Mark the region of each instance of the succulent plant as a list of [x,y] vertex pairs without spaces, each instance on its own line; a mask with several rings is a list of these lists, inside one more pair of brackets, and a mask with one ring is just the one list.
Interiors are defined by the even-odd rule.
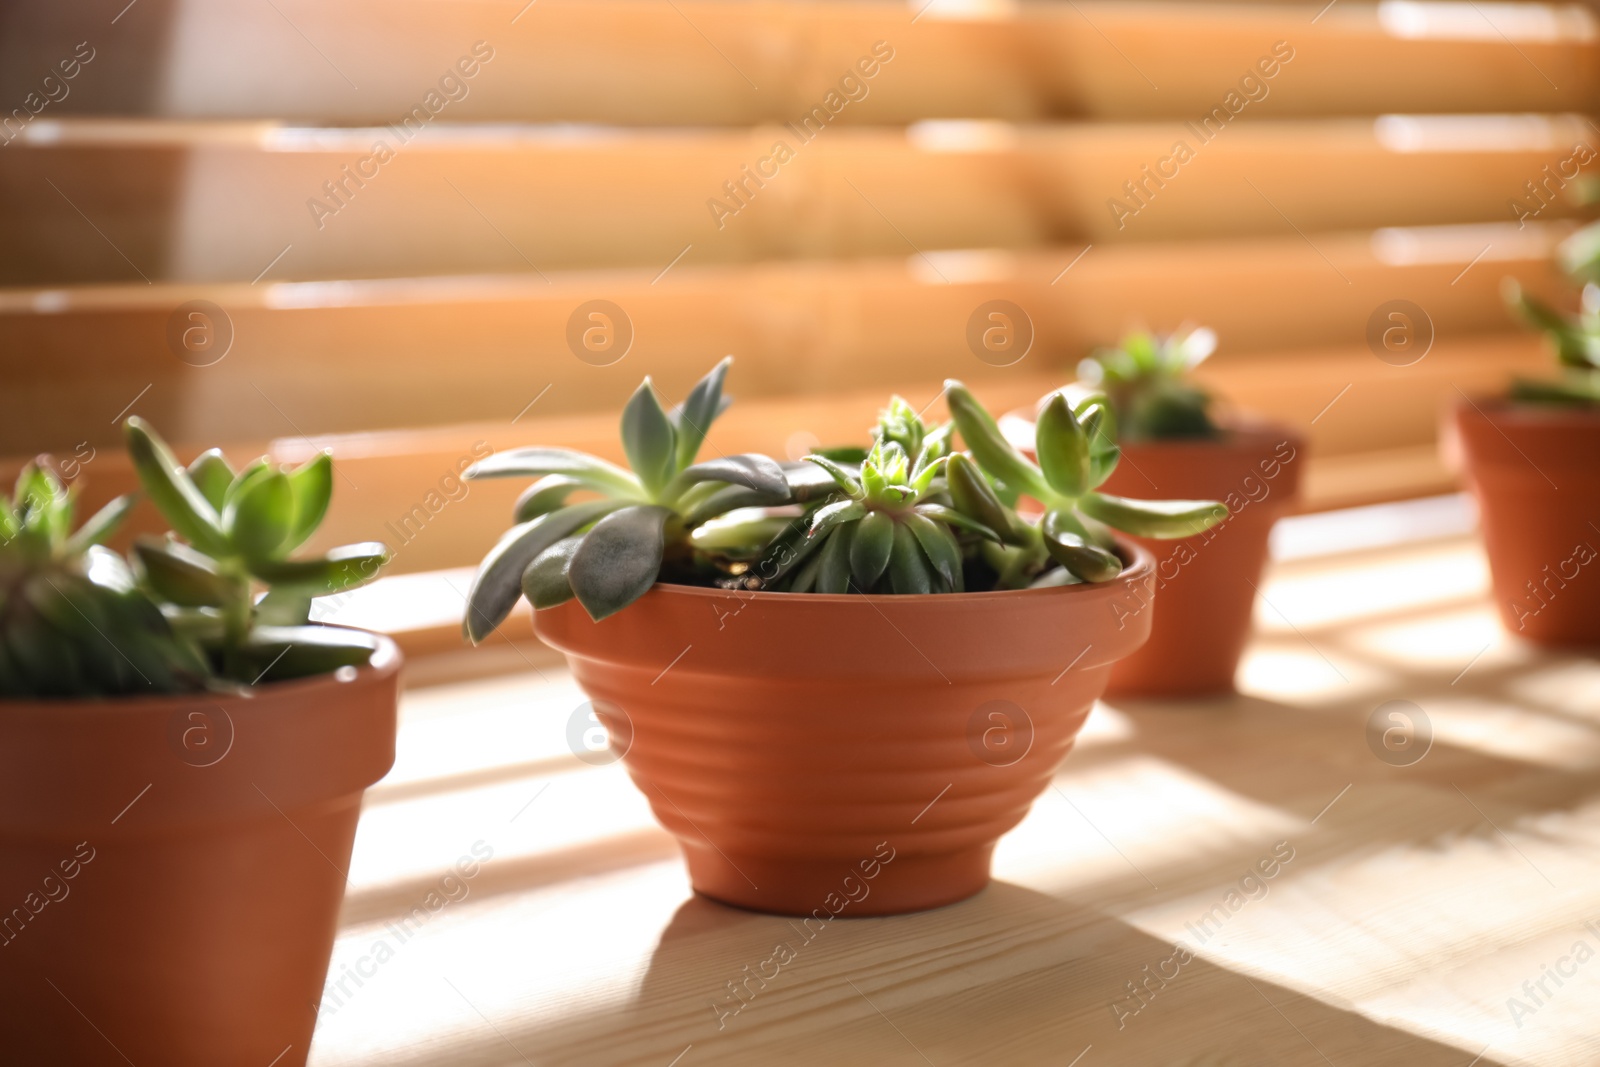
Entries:
[[132,556],[138,580],[179,634],[194,641],[205,653],[220,678],[244,684],[306,676],[367,663],[376,647],[376,638],[364,632],[309,623],[313,598],[349,591],[374,578],[389,556],[383,543],[368,542],[340,547],[321,555],[295,559],[289,555],[312,535],[326,514],[333,490],[332,456],[324,451],[297,468],[287,469],[261,457],[236,471],[219,449],[208,450],[186,468],[145,421],[133,416],[124,423],[126,445],[145,492],[173,529],[165,539],[143,538],[134,543]]
[[1507,279],[1505,286],[1506,299],[1528,324],[1545,333],[1552,345],[1562,370],[1562,377],[1552,381],[1518,378],[1513,381],[1510,394],[1514,400],[1535,403],[1582,406],[1600,406],[1600,284],[1591,281],[1584,286],[1579,315],[1568,316],[1525,294],[1513,279]]
[[1220,431],[1210,415],[1212,397],[1187,379],[1188,373],[1214,351],[1217,337],[1210,329],[1193,329],[1162,336],[1143,331],[1131,332],[1115,347],[1100,348],[1078,364],[1078,375],[1084,386],[1106,393],[1123,437],[1131,441],[1216,436]]
[[[668,413],[648,376],[625,405],[621,420],[622,444],[630,469],[571,449],[541,447],[510,449],[470,466],[465,477],[536,477],[514,506],[516,523],[484,557],[470,590],[463,632],[474,644],[483,641],[508,616],[520,593],[538,610],[576,598],[595,621],[614,614],[644,594],[658,578],[706,584],[745,557],[752,531],[725,523],[696,538],[699,527],[739,509],[787,504],[818,481],[800,472],[789,472],[769,457],[751,453],[695,462],[709,428],[728,403],[722,387],[732,357],[725,359],[695,385],[682,405]],[[591,498],[571,503],[575,494]]]
[[204,688],[210,671],[194,646],[175,634],[157,606],[138,588],[124,559],[101,544],[121,524],[135,500],[132,496],[118,497],[72,532],[75,500],[43,458],[24,467],[10,501],[0,499],[0,695],[9,698],[119,696],[180,692]]
[[914,594],[965,591],[962,535],[996,539],[998,534],[944,502],[940,477],[949,457],[950,423],[931,432],[903,399],[895,396],[874,430],[875,442],[858,467],[852,468],[818,453],[805,458],[828,473],[842,497],[810,513],[807,536],[785,582],[774,587],[789,592]]
[[[996,532],[1003,546],[984,550],[1002,588],[1071,581],[1100,582],[1116,578],[1124,568],[1110,530],[1158,540],[1199,534],[1227,517],[1227,508],[1217,501],[1143,501],[1097,492],[1119,460],[1112,406],[1104,394],[1092,394],[1072,406],[1060,392],[1051,395],[1040,411],[1036,429],[1036,465],[1007,442],[993,417],[959,381],[946,381],[946,397],[956,426],[974,461],[955,455],[948,461],[946,475],[951,499],[958,510]],[[1011,504],[1024,495],[1038,501],[1044,511],[1036,523],[1021,520]],[[1067,574],[1046,574],[1052,561]]]

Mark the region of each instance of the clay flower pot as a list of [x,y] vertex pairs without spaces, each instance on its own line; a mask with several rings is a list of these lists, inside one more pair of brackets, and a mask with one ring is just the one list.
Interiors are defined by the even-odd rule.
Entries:
[[956,902],[985,887],[995,841],[1020,821],[1063,761],[1114,663],[1142,644],[1149,630],[1154,561],[1130,545],[1128,570],[1113,582],[1040,590],[928,595],[838,595],[741,592],[660,584],[623,611],[595,624],[575,601],[534,613],[538,636],[562,651],[659,821],[679,838],[695,890],[716,900],[762,911],[826,918],[904,913]]
[[1452,420],[1465,481],[1477,500],[1497,607],[1507,631],[1535,642],[1554,645],[1600,645],[1600,414],[1592,410],[1483,400],[1456,404]]
[[393,761],[400,652],[385,638],[368,668],[256,688],[249,697],[208,695],[91,701],[0,701],[0,995],[7,1062],[88,1065],[160,1064],[164,1067],[282,1067],[305,1064],[327,968],[364,789],[387,772]]
[[[1106,697],[1192,698],[1232,693],[1237,667],[1250,635],[1254,603],[1268,556],[1268,538],[1277,519],[1296,508],[1305,441],[1297,431],[1279,425],[1251,422],[1228,426],[1222,438],[1127,443],[1122,446],[1122,460],[1102,488],[1109,493],[1136,498],[1213,499],[1227,504],[1231,517],[1203,534],[1180,540],[1133,539],[1156,557],[1157,605],[1149,642],[1113,667]],[[1012,413],[1004,424],[1008,439],[1032,459],[1033,426],[1031,413]]]

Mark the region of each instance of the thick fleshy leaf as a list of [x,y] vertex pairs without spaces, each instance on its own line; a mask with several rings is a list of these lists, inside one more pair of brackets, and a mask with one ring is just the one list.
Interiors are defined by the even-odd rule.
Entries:
[[852,497],[860,497],[863,492],[862,483],[855,473],[833,460],[819,454],[814,453],[804,457],[804,461],[812,464],[826,472],[836,484],[838,488]]
[[570,449],[558,448],[530,447],[501,451],[468,467],[462,476],[468,479],[491,477],[537,477],[553,474],[566,475],[602,490],[627,499],[643,499],[638,479],[622,468],[599,458]]
[[987,479],[970,458],[963,453],[956,453],[948,459],[945,470],[946,482],[955,509],[1002,537],[1011,540],[1012,528],[1011,518]]
[[1075,498],[1087,490],[1091,472],[1091,452],[1089,440],[1063,394],[1053,393],[1039,414],[1036,430],[1036,452],[1040,467],[1046,479],[1057,492],[1068,498]]
[[869,593],[885,571],[893,549],[895,522],[888,514],[874,511],[855,524],[850,554],[851,578],[857,590]]
[[813,513],[810,524],[810,534],[814,536],[832,526],[861,519],[866,515],[866,508],[859,502],[851,500],[841,500],[825,506]]
[[137,416],[132,416],[124,422],[125,438],[130,457],[147,495],[175,532],[205,553],[222,554],[227,548],[219,515],[190,479],[170,450],[149,425]]
[[624,451],[635,474],[650,493],[658,495],[671,479],[676,470],[676,432],[661,404],[650,379],[646,377],[624,408],[621,420],[621,435]]
[[1076,584],[1082,584],[1082,580],[1064,567],[1058,566],[1047,569],[1026,587],[1032,589],[1054,588]]
[[309,624],[312,597],[303,592],[284,589],[270,590],[255,606],[256,620],[259,625],[282,626],[300,626]]
[[259,457],[238,471],[224,493],[224,506],[235,499],[257,478],[271,472],[274,468],[266,457]]
[[760,454],[746,453],[732,456],[721,457],[696,464],[684,470],[676,477],[669,495],[692,484],[704,482],[721,482],[744,487],[773,497],[787,497],[789,489],[783,469],[773,460]]
[[225,507],[222,517],[223,528],[235,550],[249,560],[268,560],[276,558],[286,549],[288,539],[294,525],[295,511],[295,496],[287,475],[279,471],[271,471],[254,479]]
[[1079,500],[1078,506],[1085,514],[1123,532],[1136,536],[1160,539],[1175,539],[1196,535],[1224,520],[1228,515],[1228,509],[1220,502],[1188,500],[1144,501],[1091,492]]
[[552,607],[569,600],[575,595],[569,582],[568,571],[571,561],[582,541],[581,535],[561,539],[538,555],[524,571],[521,580],[522,593],[536,610]]
[[938,576],[923,551],[914,533],[903,523],[893,522],[893,545],[888,564],[888,572],[892,591],[896,594],[925,594],[943,590],[943,579]]
[[1013,489],[1032,495],[1041,500],[1049,500],[1053,494],[1041,471],[1026,459],[1006,440],[994,419],[961,382],[952,379],[946,381],[946,398],[957,428],[973,457],[985,471]]
[[791,521],[789,517],[768,515],[762,508],[734,512],[710,521],[694,529],[690,535],[690,543],[695,549],[723,556],[736,560],[748,560],[762,556],[770,544],[788,528]]
[[1104,482],[1115,469],[1120,458],[1115,415],[1108,396],[1097,393],[1084,398],[1074,407],[1073,412],[1089,443],[1090,471],[1088,488],[1094,489]]
[[[833,475],[816,464],[800,461],[779,464],[783,470],[791,501],[795,503],[807,503],[823,499],[838,492],[840,487]],[[829,460],[836,457],[823,456]]]
[[113,499],[87,520],[66,540],[65,552],[70,555],[80,554],[91,546],[100,544],[113,535],[137,502],[138,496],[130,493]]
[[949,590],[958,592],[963,590],[963,577],[961,552],[948,528],[914,511],[901,518],[903,523],[916,539],[922,550]]
[[664,545],[663,526],[672,513],[669,509],[656,506],[630,506],[606,515],[584,538],[569,566],[568,577],[574,592],[592,619],[599,621],[624,608],[648,591],[658,577]]
[[336,626],[309,625],[305,626],[256,626],[236,652],[241,674],[248,675],[251,685],[325,674],[347,666],[358,667],[367,665],[378,646],[378,636],[365,631]]
[[187,472],[192,482],[214,509],[220,513],[225,503],[225,495],[236,474],[220,449],[212,448],[203,453],[187,467]]
[[[787,490],[781,494],[769,494],[750,489],[741,485],[724,485],[713,488],[716,483],[701,483],[699,487],[692,489],[680,499],[677,506],[684,509],[683,518],[685,526],[692,527],[714,517],[740,508],[757,507],[774,507],[788,503],[791,499]],[[696,499],[701,488],[711,489],[704,496]]]
[[322,596],[354,588],[374,579],[389,557],[386,546],[379,542],[364,542],[334,548],[321,557],[297,560],[256,561],[250,564],[250,571],[254,576],[276,588],[302,592],[311,596]]
[[683,404],[672,413],[672,420],[676,428],[676,467],[681,470],[688,468],[692,464],[712,424],[724,408],[723,383],[733,357],[729,356],[723,359],[693,387]]
[[573,505],[514,526],[504,534],[481,562],[468,593],[463,629],[468,640],[476,645],[486,639],[508,616],[520,594],[522,573],[538,555],[557,542],[626,505],[616,501],[602,500]]
[[183,607],[222,607],[235,595],[236,585],[225,577],[212,559],[182,543],[141,538],[133,547],[133,556],[143,581],[156,598]]
[[1122,561],[1109,551],[1092,543],[1080,532],[1082,527],[1063,512],[1051,511],[1046,514],[1041,525],[1045,546],[1051,557],[1077,577],[1088,582],[1104,582],[1116,577],[1122,572]]
[[566,475],[552,474],[541,478],[528,487],[518,498],[514,507],[514,518],[517,523],[525,522],[565,507],[569,495],[587,486],[583,481]]
[[836,527],[819,536],[827,538],[820,552],[821,563],[816,578],[815,591],[821,593],[839,594],[851,591],[850,548],[858,524],[852,523]]
[[993,530],[963,513],[937,503],[923,503],[916,505],[913,509],[915,513],[967,532],[973,533],[992,541],[999,542],[1003,539]]
[[333,459],[330,452],[323,451],[288,474],[288,481],[294,497],[294,515],[293,524],[285,544],[285,551],[290,550],[304,543],[323,521],[329,506],[333,489]]

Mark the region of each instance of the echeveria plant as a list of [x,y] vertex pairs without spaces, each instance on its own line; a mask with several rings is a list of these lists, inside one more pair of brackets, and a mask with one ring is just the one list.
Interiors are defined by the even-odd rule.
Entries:
[[1130,333],[1115,347],[1100,348],[1079,363],[1078,372],[1081,383],[1108,396],[1123,438],[1132,441],[1216,436],[1220,432],[1210,413],[1212,397],[1189,380],[1188,373],[1216,349],[1216,336],[1210,329],[1192,329],[1161,336],[1142,331]]
[[[1052,559],[1074,579],[1093,583],[1118,577],[1123,567],[1110,531],[1161,539],[1194,536],[1226,518],[1227,507],[1215,501],[1141,501],[1099,492],[1119,460],[1114,414],[1107,396],[1093,393],[1072,407],[1061,393],[1052,394],[1041,410],[1036,427],[1036,464],[1025,457],[1005,439],[993,417],[958,380],[946,382],[946,396],[957,428],[982,476],[959,457],[951,457],[947,475],[955,506],[997,532],[1006,547],[986,550],[1001,587],[1064,583],[1069,577],[1045,573]],[[1044,509],[1036,522],[1022,521],[1001,496],[1015,500],[1029,496]]]
[[42,459],[24,467],[10,501],[0,498],[0,695],[8,698],[117,696],[179,692],[203,688],[211,671],[196,649],[174,633],[158,607],[137,586],[125,560],[101,544],[122,522],[135,500],[130,496],[118,497],[72,532],[75,497]]
[[[499,453],[468,468],[465,477],[537,477],[515,505],[515,524],[483,560],[469,593],[464,631],[474,644],[483,640],[506,618],[521,593],[537,608],[551,607],[575,596],[593,618],[600,620],[635,601],[662,575],[691,580],[713,567],[706,555],[718,553],[691,540],[696,527],[736,509],[786,503],[793,497],[783,467],[765,455],[743,454],[695,462],[708,430],[726,405],[722,385],[731,359],[725,359],[695,385],[680,408],[665,410],[648,376],[624,407],[620,434],[630,470],[587,454],[561,448],[521,448]],[[571,503],[569,497],[580,493],[595,498]]]
[[125,422],[126,444],[144,490],[174,531],[164,539],[142,538],[134,544],[133,558],[140,585],[156,600],[175,631],[200,646],[220,679],[245,684],[311,675],[367,663],[377,645],[370,633],[309,623],[313,598],[348,591],[372,579],[387,559],[387,548],[377,541],[348,545],[311,557],[289,558],[313,534],[326,514],[333,488],[332,458],[325,452],[290,470],[261,457],[236,471],[219,449],[209,450],[185,468],[144,420],[134,417]]

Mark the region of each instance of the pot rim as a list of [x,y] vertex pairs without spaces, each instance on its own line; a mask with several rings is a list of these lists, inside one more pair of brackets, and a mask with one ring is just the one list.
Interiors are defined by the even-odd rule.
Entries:
[[1460,418],[1470,418],[1476,415],[1490,421],[1502,419],[1546,425],[1559,424],[1586,426],[1600,424],[1600,405],[1541,404],[1517,400],[1505,394],[1479,395],[1463,395],[1452,400],[1450,408]]
[[[251,685],[240,692],[194,692],[93,698],[0,697],[0,713],[12,713],[25,709],[44,709],[54,714],[102,713],[110,709],[132,712],[147,711],[156,708],[169,708],[187,703],[198,703],[216,706],[254,700],[256,693]],[[378,646],[367,665],[357,668],[356,676],[347,680],[337,679],[335,671],[268,684],[260,690],[261,695],[288,696],[305,695],[328,686],[369,684],[380,682],[399,671],[403,663],[403,657],[397,644],[388,634],[324,622],[316,625],[368,633],[377,638]]]
[[661,591],[674,595],[723,599],[733,596],[742,599],[752,598],[771,603],[862,604],[907,604],[958,603],[968,604],[1011,598],[1026,594],[1037,596],[1056,594],[1086,596],[1093,591],[1113,588],[1124,581],[1137,581],[1153,574],[1156,560],[1146,548],[1118,534],[1115,539],[1129,558],[1120,574],[1106,582],[1094,583],[1085,582],[1040,589],[1008,589],[920,594],[798,593],[781,591],[732,589],[657,581],[651,588],[650,593]]

